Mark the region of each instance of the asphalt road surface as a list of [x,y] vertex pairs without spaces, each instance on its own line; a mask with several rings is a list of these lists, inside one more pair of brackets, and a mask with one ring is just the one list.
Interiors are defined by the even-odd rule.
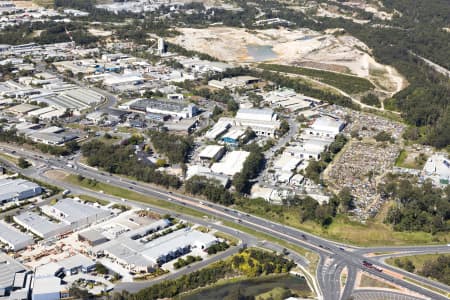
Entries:
[[[381,247],[360,248],[328,240],[303,231],[213,203],[180,194],[167,191],[162,188],[108,174],[80,164],[76,160],[70,161],[61,158],[47,157],[19,149],[6,144],[3,148],[16,151],[20,156],[33,161],[41,167],[35,167],[24,170],[17,170],[30,177],[45,181],[50,181],[44,175],[44,171],[51,168],[59,169],[93,179],[159,199],[179,204],[213,216],[215,220],[204,220],[212,226],[217,224],[216,220],[225,220],[234,222],[251,229],[291,243],[317,253],[321,258],[317,268],[316,281],[319,287],[318,296],[327,300],[342,299],[346,300],[352,295],[357,271],[361,270],[405,288],[434,300],[448,299],[447,297],[403,279],[399,276],[393,276],[392,272],[414,279],[418,282],[450,293],[450,287],[412,274],[387,265],[382,261],[364,256],[368,253],[379,252],[387,252],[450,253],[450,247],[445,245],[435,246]],[[60,182],[53,181],[54,185],[62,186],[78,193],[86,194],[86,190]],[[348,271],[347,282],[342,290],[340,283],[341,272],[346,267]],[[381,272],[373,268],[367,268],[363,266],[363,260],[373,263]],[[234,229],[222,226],[221,232],[226,228],[232,233]],[[68,162],[75,164],[75,168],[67,167]],[[146,207],[150,207],[141,203],[135,203]]]

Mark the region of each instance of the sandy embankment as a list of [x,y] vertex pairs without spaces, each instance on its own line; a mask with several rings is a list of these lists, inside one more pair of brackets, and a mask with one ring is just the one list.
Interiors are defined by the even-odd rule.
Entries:
[[344,72],[371,80],[379,89],[389,93],[395,92],[404,87],[405,83],[404,79],[394,68],[380,64],[370,55],[371,51],[364,43],[352,36],[346,35],[336,36],[330,33],[324,34],[307,29],[290,30],[286,29],[248,30],[242,28],[220,27],[212,27],[205,29],[177,28],[182,34],[168,40],[189,49],[207,53],[225,61],[239,63],[248,63],[255,62],[246,49],[248,45],[270,46],[278,57],[270,60],[270,62],[289,65],[293,64],[340,72]]

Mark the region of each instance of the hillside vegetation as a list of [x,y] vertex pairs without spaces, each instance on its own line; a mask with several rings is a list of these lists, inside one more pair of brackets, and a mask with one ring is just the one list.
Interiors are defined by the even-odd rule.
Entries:
[[265,70],[269,70],[278,72],[296,74],[311,77],[317,80],[335,87],[347,93],[352,94],[357,93],[366,92],[375,88],[373,84],[369,80],[362,78],[338,73],[319,70],[294,66],[281,65],[273,64],[261,64],[257,66]]

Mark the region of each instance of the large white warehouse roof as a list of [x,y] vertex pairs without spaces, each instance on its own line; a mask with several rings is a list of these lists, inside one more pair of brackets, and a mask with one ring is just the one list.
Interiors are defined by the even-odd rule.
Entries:
[[270,109],[266,109],[246,108],[242,108],[240,109],[239,109],[236,115],[236,119],[241,120],[267,121],[266,122],[274,121],[277,119],[277,115]]
[[216,173],[219,173],[231,176],[241,171],[243,167],[245,161],[250,154],[250,152],[244,151],[232,151],[227,154],[221,161],[212,165],[211,170]]

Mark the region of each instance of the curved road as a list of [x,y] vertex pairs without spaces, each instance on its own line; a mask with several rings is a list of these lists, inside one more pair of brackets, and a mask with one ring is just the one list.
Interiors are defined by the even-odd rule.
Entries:
[[[445,296],[393,276],[392,272],[401,274],[406,277],[412,277],[411,273],[402,274],[402,272],[375,259],[366,257],[367,253],[378,251],[389,251],[394,248],[396,252],[422,251],[427,253],[444,252],[450,252],[450,247],[444,246],[391,247],[359,248],[334,242],[285,225],[277,223],[216,204],[181,194],[176,194],[152,185],[134,181],[117,176],[108,175],[95,169],[78,164],[76,170],[67,166],[68,161],[62,159],[48,158],[41,158],[42,156],[19,150],[9,145],[3,148],[15,149],[21,156],[47,166],[42,168],[40,172],[36,172],[34,168],[23,171],[25,175],[42,180],[42,171],[48,168],[49,166],[86,177],[127,189],[159,199],[188,207],[212,216],[217,219],[236,222],[243,226],[263,233],[315,252],[319,254],[321,259],[317,269],[317,282],[323,299],[348,299],[353,290],[357,270],[363,270],[368,273],[435,300],[448,299]],[[434,282],[428,280],[419,276],[416,280],[435,288],[450,292],[450,287]],[[345,287],[341,292],[340,277],[342,271],[346,266],[348,270],[348,275]],[[362,265],[364,259],[375,265],[391,272],[380,272],[371,268],[367,268]],[[58,185],[70,186],[59,181]],[[77,188],[71,185],[71,189]]]

